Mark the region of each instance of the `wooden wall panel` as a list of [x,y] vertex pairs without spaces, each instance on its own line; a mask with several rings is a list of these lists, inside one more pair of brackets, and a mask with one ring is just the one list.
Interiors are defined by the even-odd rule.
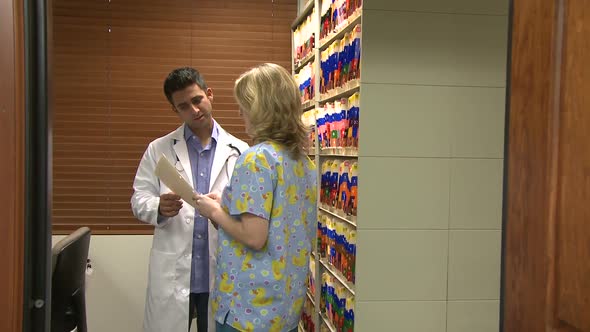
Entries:
[[13,332],[22,332],[23,307],[24,253],[24,102],[23,26],[22,6],[20,1],[1,1],[0,6],[0,42],[2,46],[0,50],[0,71],[2,75],[0,82],[0,156],[0,182],[2,186],[0,193],[0,200],[2,204],[0,210],[0,264],[2,268],[0,272],[0,331]]
[[590,203],[590,127],[590,68],[590,2],[583,0],[569,0],[564,2],[563,43],[561,62],[559,108],[554,111],[558,126],[556,131],[558,148],[555,155],[558,165],[554,174],[556,186],[555,191],[554,217],[552,221],[555,236],[551,254],[554,284],[549,286],[554,290],[552,301],[554,319],[554,331],[590,331],[590,235]]
[[552,52],[555,26],[554,20],[555,14],[554,2],[541,2],[532,0],[513,2],[512,45],[510,75],[510,108],[508,121],[507,178],[504,201],[505,206],[504,276],[503,295],[503,330],[507,332],[534,331],[544,331],[547,319],[545,310],[547,303],[547,287],[548,268],[546,263],[548,231],[547,223],[549,182],[548,183],[550,140],[548,127],[551,111],[551,102],[554,59]]
[[590,100],[588,93],[590,86],[590,2],[582,0],[537,1],[528,0],[513,2],[512,48],[510,74],[510,101],[508,134],[507,181],[505,203],[505,230],[503,298],[503,331],[590,332],[590,264],[590,223],[590,133]]

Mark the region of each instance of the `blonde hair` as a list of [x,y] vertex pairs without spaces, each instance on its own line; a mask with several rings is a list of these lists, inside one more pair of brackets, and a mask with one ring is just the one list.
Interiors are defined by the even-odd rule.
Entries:
[[292,158],[299,159],[308,150],[308,137],[309,129],[303,123],[301,118],[302,114],[301,100],[298,85],[290,74],[281,66],[270,63],[266,63],[253,68],[241,75],[235,82],[234,93],[240,107],[247,117],[250,123],[250,133],[255,143],[267,141],[274,141],[284,146],[289,152]]

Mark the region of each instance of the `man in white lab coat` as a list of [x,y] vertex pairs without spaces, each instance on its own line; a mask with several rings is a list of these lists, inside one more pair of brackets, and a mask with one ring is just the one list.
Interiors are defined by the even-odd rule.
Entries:
[[198,332],[214,331],[215,325],[208,311],[208,295],[213,286],[216,264],[217,232],[211,223],[186,202],[159,181],[154,172],[158,160],[163,155],[173,162],[180,173],[198,193],[221,192],[229,180],[236,160],[249,145],[223,130],[212,117],[213,93],[197,70],[190,68],[180,68],[171,72],[164,82],[164,92],[174,111],[184,123],[173,132],[150,143],[139,165],[133,186],[134,192],[131,201],[133,213],[139,220],[154,225],[155,229],[150,258],[144,324],[144,332],[186,332],[190,327],[191,321],[196,317]]

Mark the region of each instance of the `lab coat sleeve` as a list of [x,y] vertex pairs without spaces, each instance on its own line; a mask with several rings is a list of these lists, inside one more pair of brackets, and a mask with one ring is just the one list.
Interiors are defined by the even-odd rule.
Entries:
[[143,156],[139,165],[134,181],[133,186],[134,192],[131,199],[131,204],[133,213],[136,218],[143,222],[151,224],[157,227],[165,227],[171,218],[161,216],[158,212],[160,200],[160,187],[159,180],[155,174],[156,160],[153,142],[148,147]]

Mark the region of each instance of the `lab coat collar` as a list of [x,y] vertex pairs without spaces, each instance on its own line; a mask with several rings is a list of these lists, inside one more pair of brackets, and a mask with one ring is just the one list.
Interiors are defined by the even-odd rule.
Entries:
[[224,166],[233,152],[233,149],[231,149],[230,144],[232,143],[232,139],[230,135],[222,129],[220,127],[219,131],[214,158],[211,171],[210,189],[214,185]]
[[[235,152],[230,146],[232,139],[230,135],[220,126],[216,122],[217,132],[217,141],[215,153],[211,171],[210,188],[215,183],[221,171],[228,160]],[[186,125],[183,124],[173,132],[171,136],[173,147],[184,172],[185,179],[194,187],[187,146],[184,134]]]
[[179,170],[180,174],[184,176],[186,181],[188,181],[194,187],[191,167],[190,166],[190,162],[187,145],[184,139],[184,128],[185,124],[183,124],[173,132],[171,136],[172,142],[171,142],[176,155],[177,160],[174,160],[175,163],[180,163],[182,167],[182,170]]

